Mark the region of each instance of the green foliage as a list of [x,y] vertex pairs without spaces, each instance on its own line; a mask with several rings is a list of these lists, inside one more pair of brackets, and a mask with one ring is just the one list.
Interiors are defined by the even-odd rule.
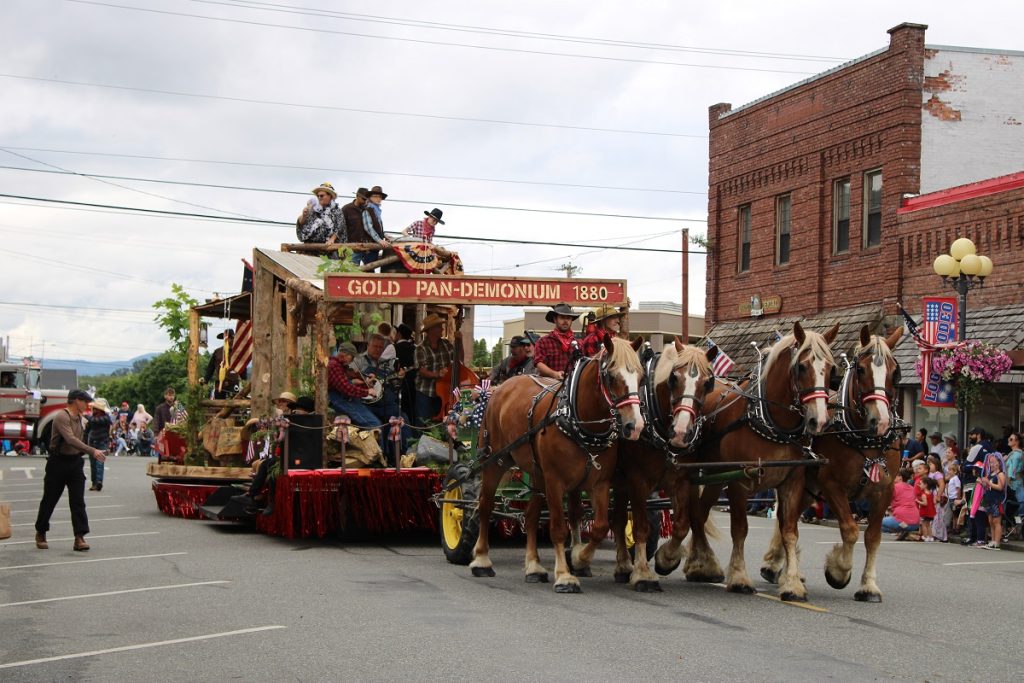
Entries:
[[199,302],[190,296],[182,286],[176,283],[172,283],[172,295],[155,303],[151,306],[158,311],[154,320],[166,331],[176,351],[183,355],[188,351],[189,314],[190,308]]
[[473,350],[472,365],[476,367],[486,367],[491,365],[491,353],[488,349],[486,339],[482,338],[473,342]]
[[703,247],[705,250],[710,251],[711,246],[709,238],[705,235],[696,234],[698,235],[690,235],[690,243],[699,246]]
[[[157,405],[163,401],[163,393],[167,386],[173,386],[181,397],[187,392],[187,375],[185,354],[172,349],[150,359],[139,371],[123,375],[100,378],[96,385],[98,395],[107,399],[113,406],[126,400],[133,409],[139,403],[143,403],[151,414]],[[191,416],[192,408],[187,406]]]
[[337,251],[338,259],[333,259],[326,255],[320,255],[320,263],[317,268],[317,273],[321,275],[329,273],[363,272],[358,265],[352,262],[352,250],[345,247],[339,247]]
[[206,385],[198,383],[177,396],[182,402],[188,415],[184,425],[184,435],[187,445],[187,452],[185,458],[185,465],[207,465],[208,455],[203,446],[200,434],[205,422],[205,412],[201,402],[209,396],[209,389]]
[[500,336],[490,353],[490,365],[492,368],[500,364],[503,357],[503,347],[504,345],[503,340]]

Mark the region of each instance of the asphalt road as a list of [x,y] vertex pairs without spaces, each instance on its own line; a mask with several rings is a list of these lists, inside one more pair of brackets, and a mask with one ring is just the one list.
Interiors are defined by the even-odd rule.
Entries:
[[[507,544],[494,550],[496,578],[472,579],[467,568],[447,564],[434,537],[395,537],[345,545],[335,540],[283,540],[224,526],[165,517],[157,511],[142,458],[111,459],[103,492],[87,494],[92,532],[90,553],[73,553],[66,498],[55,513],[48,552],[34,549],[32,524],[40,496],[44,461],[36,458],[0,458],[0,501],[11,501],[14,536],[0,543],[0,681],[113,681],[612,680],[957,680],[1020,680],[1024,659],[1021,619],[1024,555],[940,544],[884,543],[879,557],[879,583],[886,597],[880,605],[853,601],[863,552],[858,549],[855,579],[845,590],[829,589],[821,571],[824,555],[839,535],[835,528],[801,526],[802,561],[811,600],[803,607],[779,602],[756,574],[770,531],[767,520],[754,518],[746,556],[760,593],[754,597],[728,594],[721,587],[686,583],[678,573],[663,580],[663,594],[639,594],[611,580],[613,550],[601,550],[581,595],[557,595],[550,586],[523,583],[521,548]],[[726,539],[714,545],[723,564],[729,553]],[[542,548],[542,558],[552,570],[551,548]]]

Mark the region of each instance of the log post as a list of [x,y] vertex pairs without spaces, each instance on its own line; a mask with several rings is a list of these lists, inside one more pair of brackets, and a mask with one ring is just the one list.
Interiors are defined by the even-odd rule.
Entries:
[[296,314],[298,307],[298,296],[294,287],[287,286],[286,290],[285,359],[285,371],[284,386],[287,391],[294,391],[296,384],[294,375],[298,367],[298,347]]
[[195,386],[199,381],[198,362],[199,353],[200,317],[199,312],[191,308],[189,311],[189,344],[187,354],[187,378],[189,386]]
[[273,307],[276,300],[275,293],[274,276],[262,263],[258,253],[254,265],[254,288],[252,302],[253,333],[252,384],[252,410],[257,415],[270,415],[272,406],[271,397],[271,388],[273,345]]

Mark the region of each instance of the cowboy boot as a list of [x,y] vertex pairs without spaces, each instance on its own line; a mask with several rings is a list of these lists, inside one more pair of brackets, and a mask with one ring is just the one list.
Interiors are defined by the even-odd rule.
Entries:
[[35,536],[35,544],[38,549],[48,549],[48,544],[45,533],[41,533],[37,532]]
[[73,547],[73,551],[88,551],[90,547],[83,537],[84,536],[76,535]]

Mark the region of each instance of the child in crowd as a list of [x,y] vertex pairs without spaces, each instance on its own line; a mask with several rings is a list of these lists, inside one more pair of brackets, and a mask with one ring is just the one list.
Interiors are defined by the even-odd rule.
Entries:
[[918,480],[917,499],[920,517],[920,529],[921,540],[925,542],[933,542],[932,529],[932,523],[936,515],[935,500],[935,492],[937,488],[937,481],[928,477],[923,477]]
[[945,496],[947,500],[946,506],[944,512],[944,524],[947,530],[949,528],[952,522],[954,534],[960,530],[959,520],[953,524],[953,520],[957,517],[965,502],[959,476],[960,467],[958,463],[954,462],[947,465],[947,474],[948,478],[946,482]]
[[936,482],[936,487],[933,492],[935,505],[935,517],[932,523],[932,535],[935,541],[944,542],[948,541],[947,532],[947,527],[945,523],[945,507],[948,503],[945,480],[942,470],[942,464],[940,458],[935,455],[929,455],[926,461],[928,469],[928,478]]
[[1003,469],[1003,459],[998,453],[989,453],[986,464],[986,474],[977,481],[983,492],[981,506],[987,514],[991,535],[991,542],[984,544],[984,531],[980,529],[977,544],[988,549],[999,550],[1002,536],[1002,530],[1001,526],[1004,502],[1006,498],[1007,479]]

